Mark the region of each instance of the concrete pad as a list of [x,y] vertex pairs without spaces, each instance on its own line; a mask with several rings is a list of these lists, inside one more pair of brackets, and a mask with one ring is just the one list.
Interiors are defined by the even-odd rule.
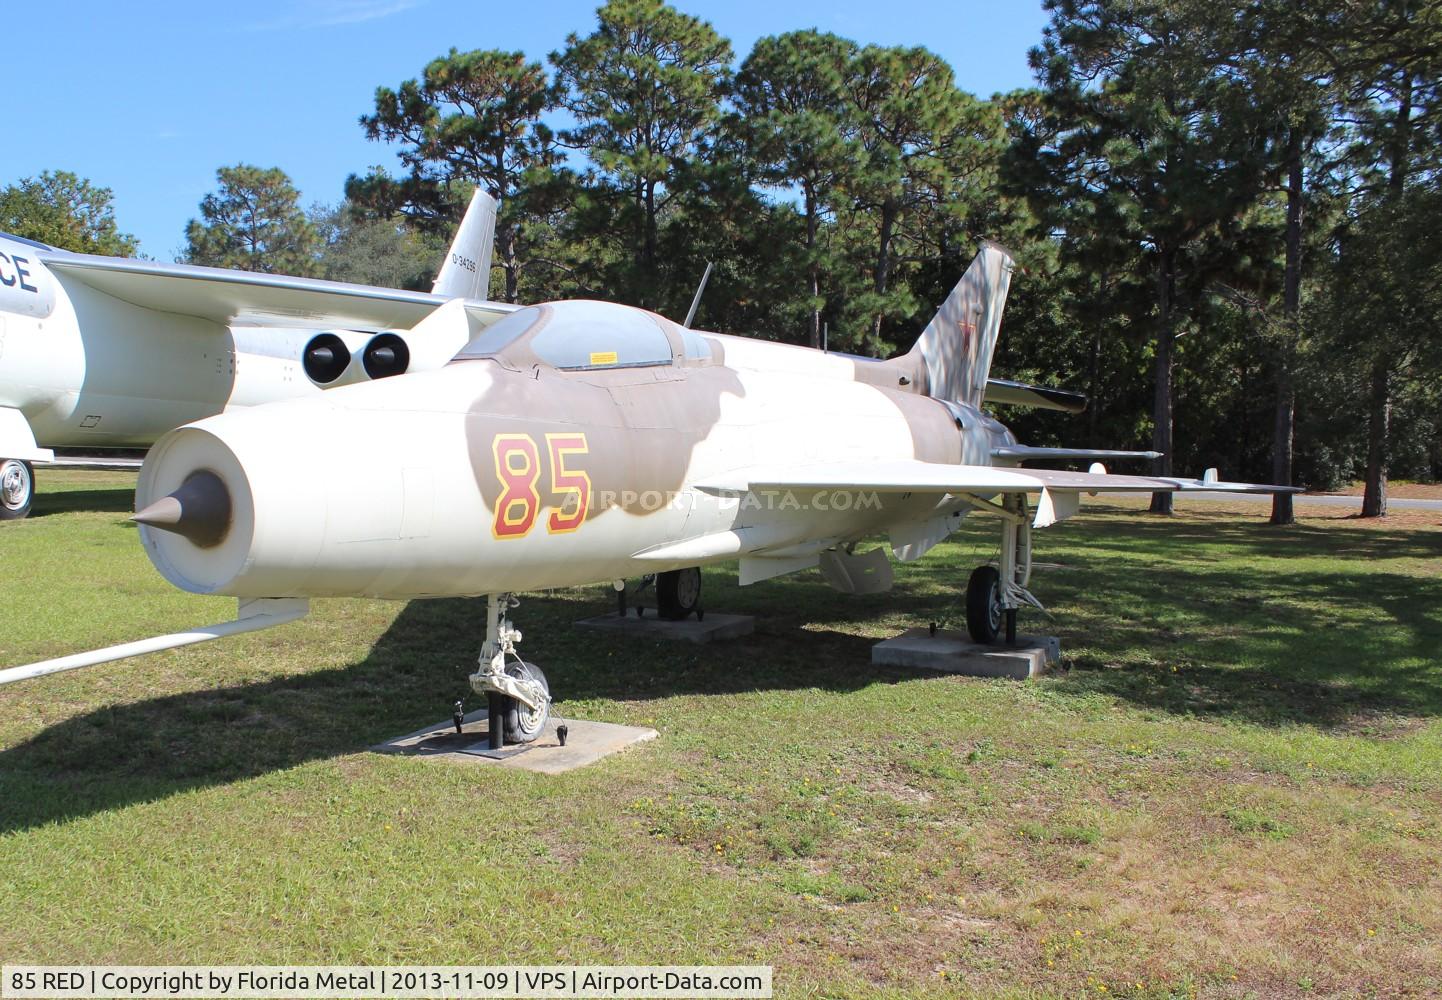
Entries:
[[[633,745],[654,739],[659,734],[654,729],[552,717],[540,736],[532,743],[509,745],[497,751],[489,748],[488,712],[484,708],[465,715],[461,733],[457,735],[453,722],[449,720],[432,725],[373,747],[373,751],[510,767],[551,774],[572,770],[594,762]],[[561,747],[556,732],[559,724],[568,726],[567,744]]]
[[637,618],[633,612],[625,617],[612,613],[578,621],[576,626],[623,634],[693,642],[703,644],[737,638],[754,633],[755,616],[719,614],[706,611],[703,620],[698,621],[693,617],[678,622],[659,618],[653,610],[648,609],[648,614]]
[[1025,679],[1039,675],[1060,659],[1059,640],[1055,637],[1018,636],[1016,646],[1007,646],[1002,639],[996,645],[984,645],[973,642],[967,633],[950,630],[938,630],[933,637],[928,628],[913,628],[894,638],[877,643],[872,650],[872,664],[928,669],[973,676]]

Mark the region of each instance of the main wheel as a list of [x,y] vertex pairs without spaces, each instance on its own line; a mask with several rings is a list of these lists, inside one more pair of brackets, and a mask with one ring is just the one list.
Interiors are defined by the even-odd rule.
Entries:
[[659,573],[656,577],[656,590],[659,615],[666,619],[679,622],[698,610],[701,590],[701,575],[698,567]]
[[974,641],[984,644],[991,644],[998,638],[1004,618],[999,570],[992,566],[982,566],[975,569],[969,579],[966,602],[968,630]]
[[540,707],[533,709],[512,698],[507,699],[508,704],[504,716],[504,729],[505,739],[508,744],[532,742],[541,735],[549,718],[550,704],[549,688],[544,673],[534,664],[523,662],[513,662],[505,667],[507,675],[523,681],[532,681],[538,684],[544,696]]
[[0,520],[15,520],[25,518],[30,511],[33,499],[34,489],[33,469],[30,463],[14,459],[0,460]]

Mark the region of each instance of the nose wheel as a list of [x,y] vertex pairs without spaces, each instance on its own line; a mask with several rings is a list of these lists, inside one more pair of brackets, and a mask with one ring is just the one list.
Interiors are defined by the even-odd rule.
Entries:
[[544,673],[534,664],[522,661],[514,648],[523,636],[511,623],[506,612],[520,602],[508,595],[489,595],[487,602],[487,634],[479,659],[477,671],[469,677],[472,690],[487,697],[490,747],[494,750],[502,749],[507,743],[530,743],[541,735],[549,718],[551,698]]
[[526,704],[515,698],[506,698],[503,716],[503,727],[506,742],[511,744],[532,742],[541,735],[549,719],[551,701],[548,684],[544,674],[537,665],[517,660],[507,665],[506,673],[531,689],[536,696],[534,704]]

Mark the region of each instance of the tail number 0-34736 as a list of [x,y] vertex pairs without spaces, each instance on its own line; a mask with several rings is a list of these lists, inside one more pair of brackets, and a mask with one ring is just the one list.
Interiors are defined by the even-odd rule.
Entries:
[[[495,466],[501,492],[495,503],[493,534],[498,539],[526,537],[533,528],[541,508],[541,498],[537,488],[541,473],[539,447],[530,434],[497,434],[492,441]],[[545,438],[550,478],[549,493],[560,499],[554,503],[546,523],[548,533],[558,534],[576,531],[585,520],[591,502],[591,479],[585,471],[574,467],[574,459],[589,452],[585,433],[546,433]]]

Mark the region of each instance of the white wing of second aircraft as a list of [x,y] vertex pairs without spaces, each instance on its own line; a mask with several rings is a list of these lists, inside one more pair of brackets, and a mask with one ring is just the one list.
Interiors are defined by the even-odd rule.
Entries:
[[[262,325],[305,329],[334,328],[366,330],[410,329],[448,300],[449,296],[279,275],[51,251],[38,255],[59,281],[75,281],[136,306],[206,319],[222,325]],[[500,303],[468,301],[465,308],[483,323],[489,323],[518,307]]]

